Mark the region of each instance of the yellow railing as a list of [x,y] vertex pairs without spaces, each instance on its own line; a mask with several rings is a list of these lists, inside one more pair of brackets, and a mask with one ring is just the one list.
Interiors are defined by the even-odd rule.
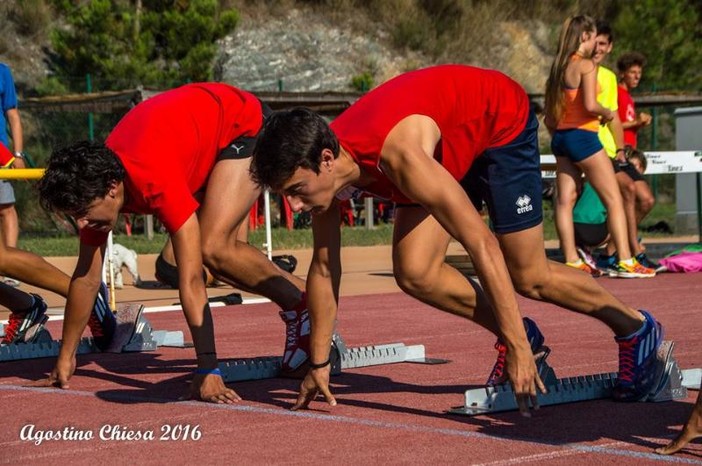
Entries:
[[43,175],[46,169],[42,168],[29,168],[25,169],[6,169],[0,170],[0,179],[6,180],[11,179],[40,179]]

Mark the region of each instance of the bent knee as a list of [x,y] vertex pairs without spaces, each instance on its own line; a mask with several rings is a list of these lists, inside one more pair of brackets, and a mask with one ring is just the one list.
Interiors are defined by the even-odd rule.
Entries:
[[401,290],[412,296],[417,297],[429,294],[434,287],[435,280],[433,278],[436,274],[422,273],[418,271],[411,271],[395,268],[394,271],[395,279],[397,284]]
[[535,270],[527,270],[529,271],[511,273],[514,288],[516,292],[522,296],[532,299],[539,300],[543,299],[542,291],[546,286],[548,279],[549,273],[547,272]]
[[648,212],[653,209],[653,208],[655,204],[655,198],[651,197],[645,197],[639,200],[639,204],[641,211],[646,212]]
[[225,246],[219,241],[214,240],[212,241],[203,241],[202,248],[202,254],[203,264],[208,268],[216,271],[221,269],[225,259]]

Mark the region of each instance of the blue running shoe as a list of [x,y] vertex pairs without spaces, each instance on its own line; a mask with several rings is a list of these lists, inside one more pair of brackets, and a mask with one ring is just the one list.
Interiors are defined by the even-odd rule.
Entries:
[[109,305],[109,296],[108,289],[105,283],[101,283],[95,303],[88,322],[89,327],[96,347],[102,351],[108,348],[111,341],[114,335],[116,326],[116,318]]
[[603,254],[599,254],[596,260],[596,267],[600,270],[607,274],[612,271],[616,270],[617,263],[617,259],[615,255],[608,256]]
[[28,309],[21,311],[14,311],[9,315],[8,324],[5,328],[5,334],[2,340],[2,344],[25,343],[30,343],[38,336],[39,332],[29,330],[41,330],[37,325],[42,326],[49,319],[45,314],[47,309],[47,305],[43,299],[38,295],[32,293],[33,302]]
[[[498,356],[495,364],[486,382],[486,386],[494,386],[502,384],[507,381],[507,376],[505,372],[506,354],[507,348],[499,337],[494,348],[498,350]],[[543,335],[534,321],[525,317],[523,321],[527,336],[529,342],[533,353],[537,354],[542,348],[545,340]]]
[[622,338],[614,337],[619,346],[619,369],[618,378],[613,391],[613,398],[618,401],[644,401],[657,383],[656,377],[656,370],[657,352],[663,340],[663,327],[647,312],[642,310],[641,312],[645,318],[642,328],[631,336]]
[[666,269],[656,262],[651,259],[643,252],[635,256],[637,262],[638,262],[645,267],[652,269],[657,273],[662,271]]

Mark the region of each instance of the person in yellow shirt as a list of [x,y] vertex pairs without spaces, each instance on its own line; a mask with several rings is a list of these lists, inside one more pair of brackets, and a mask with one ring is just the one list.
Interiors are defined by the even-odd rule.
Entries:
[[[611,28],[607,22],[599,20],[597,24],[597,34],[595,48],[592,59],[598,65],[597,84],[598,89],[597,100],[604,107],[617,114],[608,124],[600,126],[598,136],[607,154],[612,160],[615,172],[616,179],[622,195],[627,223],[627,236],[630,249],[632,254],[642,266],[654,270],[658,269],[658,265],[647,257],[638,239],[638,225],[636,209],[636,191],[635,180],[641,180],[641,176],[627,160],[625,156],[624,135],[622,123],[619,117],[618,106],[618,80],[617,75],[602,64],[612,51],[614,39]],[[609,242],[606,249],[606,254],[598,259],[598,267],[606,271],[612,268],[616,260],[614,243]]]

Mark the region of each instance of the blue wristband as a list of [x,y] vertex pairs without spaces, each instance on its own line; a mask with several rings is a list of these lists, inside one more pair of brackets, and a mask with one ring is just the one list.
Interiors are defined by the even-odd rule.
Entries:
[[221,376],[222,375],[221,371],[218,367],[213,369],[209,369],[197,368],[194,372],[195,374],[204,375],[217,375]]

